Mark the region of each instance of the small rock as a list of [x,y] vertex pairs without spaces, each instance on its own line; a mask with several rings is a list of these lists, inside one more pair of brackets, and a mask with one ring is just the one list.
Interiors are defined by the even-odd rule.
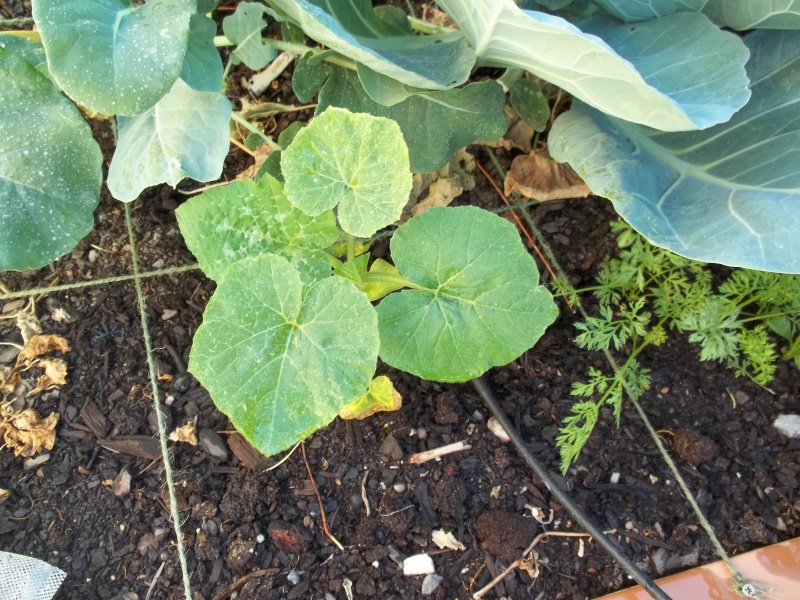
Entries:
[[32,470],[45,463],[50,459],[50,454],[44,453],[46,454],[41,454],[35,457],[27,458],[23,461],[23,466],[24,470]]
[[290,584],[294,586],[298,584],[301,580],[301,573],[296,570],[291,570],[287,576],[287,580]]
[[443,579],[441,576],[434,574],[430,574],[425,577],[422,584],[421,593],[423,596],[427,596],[432,595],[439,586]]
[[122,469],[115,479],[113,481],[112,486],[112,491],[116,497],[121,498],[127,497],[129,495],[131,487],[131,476],[127,469]]
[[800,438],[800,415],[794,414],[782,414],[777,417],[773,423],[773,426],[782,434],[791,438]]
[[178,312],[177,310],[173,309],[167,309],[162,312],[162,317],[161,317],[163,321],[167,321],[177,316]]
[[500,423],[492,416],[487,423],[487,427],[496,437],[500,439],[502,443],[509,443],[511,440],[507,433]]
[[90,263],[95,263],[98,257],[98,252],[93,249],[88,252],[87,257]]
[[750,399],[750,395],[743,391],[738,390],[733,393],[733,395],[738,405],[739,404],[743,404],[747,403]]
[[155,269],[160,269],[164,267],[165,263],[164,259],[159,259],[152,263],[152,267]]
[[427,554],[418,554],[406,558],[403,562],[403,572],[405,576],[424,575],[433,574],[435,570],[434,564],[432,558]]
[[666,571],[667,564],[669,560],[670,556],[669,552],[663,548],[658,548],[653,554],[651,558],[654,567],[658,575],[663,575]]
[[403,456],[403,452],[397,440],[393,435],[389,434],[384,440],[380,448],[379,452],[384,455],[387,456],[396,461],[402,460]]
[[224,462],[228,460],[229,455],[228,450],[221,436],[211,429],[201,429],[199,436],[199,443],[203,449],[211,459],[217,462]]
[[404,483],[397,483],[393,485],[395,492],[401,493],[405,491],[406,489],[406,484]]

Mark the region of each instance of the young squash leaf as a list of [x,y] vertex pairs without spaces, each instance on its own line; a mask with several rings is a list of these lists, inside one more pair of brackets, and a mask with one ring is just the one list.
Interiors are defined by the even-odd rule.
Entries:
[[273,4],[282,10],[316,41],[378,73],[385,75],[411,87],[440,90],[452,88],[466,81],[474,64],[475,55],[461,32],[438,35],[420,36],[409,35],[381,18],[373,11],[369,0],[271,0]]
[[800,273],[800,109],[800,31],[757,31],[744,38],[752,54],[747,70],[752,82],[752,100],[727,123],[700,132],[664,133],[616,119],[609,119],[579,102],[556,120],[549,136],[549,149],[554,159],[569,163],[596,194],[609,198],[621,216],[652,243],[696,260],[770,271]]
[[358,237],[366,238],[399,218],[412,186],[412,176],[409,169],[408,152],[398,125],[391,120],[364,114],[355,114],[343,109],[332,108],[315,117],[309,126],[298,132],[290,146],[281,154],[281,170],[286,182],[285,193],[292,204],[309,215],[317,215],[336,206],[340,226],[346,232]]
[[631,26],[595,20],[582,23],[581,27],[592,25],[591,33],[587,33],[559,17],[518,8],[512,0],[438,0],[439,5],[456,21],[475,47],[479,63],[494,66],[522,68],[562,88],[588,104],[613,116],[667,131],[683,131],[705,128],[728,120],[749,98],[744,67],[748,54],[738,37],[718,29],[704,15],[697,13],[678,13]]
[[186,51],[191,17],[196,8],[195,0],[150,1],[143,4],[135,4],[128,0],[32,0],[32,10],[47,56],[51,75],[67,95],[80,105],[102,114],[131,116],[142,112],[156,104],[170,89],[181,72]]
[[[0,204],[0,270],[23,270],[42,267],[73,248],[93,227],[93,211],[98,202],[102,180],[102,155],[89,127],[73,104],[67,100],[50,80],[31,65],[7,50],[0,49]],[[35,54],[24,54],[35,62]]]
[[136,117],[118,117],[119,141],[109,169],[107,185],[114,198],[127,202],[135,200],[146,187],[165,182],[174,187],[186,176],[199,181],[212,181],[220,176],[229,147],[229,123],[232,104],[219,92],[196,92],[179,78],[170,92],[154,106]]
[[513,225],[498,216],[474,207],[431,208],[398,228],[391,240],[391,253],[398,270],[418,288],[389,294],[377,307],[381,337],[381,359],[390,365],[429,380],[448,382],[466,381],[480,375],[493,366],[504,365],[518,357],[535,343],[557,316],[557,310],[550,293],[538,284],[539,276],[535,262],[525,250]]
[[332,71],[319,94],[318,113],[335,106],[391,119],[399,125],[408,148],[411,170],[416,173],[434,172],[443,167],[457,150],[477,141],[493,141],[502,137],[507,128],[507,119],[504,111],[505,97],[501,86],[495,80],[469,84],[463,88],[438,92],[417,93],[391,106],[385,106],[374,101],[368,96],[355,72],[344,69],[326,67]]
[[49,78],[49,74],[46,57],[44,50],[40,44],[36,42],[26,38],[14,35],[9,35],[10,32],[0,32],[0,49],[7,50],[32,66],[38,71]]
[[213,20],[203,15],[196,14],[191,16],[188,43],[180,78],[196,91],[215,92],[220,91],[222,84],[223,67],[221,57],[213,42],[216,31],[216,25]]
[[273,455],[333,420],[343,407],[359,397],[367,390],[376,366],[379,342],[375,310],[365,296],[351,283],[339,277],[329,277],[304,289],[297,271],[283,258],[272,254],[240,260],[227,269],[205,311],[203,323],[195,335],[190,358],[190,370],[209,391],[216,404],[231,420],[237,429],[264,455]]
[[312,218],[291,205],[283,193],[283,185],[267,174],[256,183],[249,180],[237,180],[227,185],[210,189],[185,203],[176,210],[179,225],[187,245],[196,257],[205,274],[215,280],[219,280],[227,267],[241,259],[270,253],[279,255],[289,260],[300,275],[304,285],[331,275],[331,263],[323,251],[339,239],[335,218],[330,210]]

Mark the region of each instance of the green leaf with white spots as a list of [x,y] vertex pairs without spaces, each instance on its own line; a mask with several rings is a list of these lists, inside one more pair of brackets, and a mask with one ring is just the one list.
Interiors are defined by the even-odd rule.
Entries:
[[151,107],[168,92],[181,73],[186,51],[191,17],[196,9],[195,0],[151,0],[143,4],[134,4],[127,0],[32,0],[32,10],[47,56],[52,76],[66,94],[79,104],[102,114],[135,115]]
[[0,47],[0,177],[0,270],[21,270],[42,267],[73,248],[93,227],[93,211],[98,202],[102,180],[102,155],[89,127],[78,111],[48,78],[14,54]]
[[454,208],[432,208],[411,219],[397,230],[391,239],[391,254],[397,268],[417,289],[404,290],[387,296],[377,307],[381,340],[380,358],[390,365],[429,380],[449,382],[467,381],[480,375],[491,367],[505,365],[533,346],[558,314],[550,292],[538,285],[539,277],[535,262],[525,249],[514,226],[500,217],[474,207]]
[[46,57],[44,50],[40,44],[21,36],[11,35],[7,32],[0,35],[0,48],[7,50],[32,66],[49,78],[49,74]]
[[281,153],[281,170],[286,181],[285,192],[291,203],[307,214],[315,215],[336,207],[341,229],[355,236],[365,238],[399,219],[403,206],[407,203],[412,184],[407,148],[398,125],[389,119],[363,114],[356,114],[342,109],[330,108],[314,119],[309,126],[298,132],[290,146]]
[[250,180],[238,180],[224,186],[209,189],[180,206],[176,212],[180,228],[189,249],[193,252],[205,274],[218,281],[227,267],[243,258],[273,253],[288,259],[299,273],[303,282],[307,284],[331,275],[331,263],[323,250],[338,240],[338,233],[335,218],[330,210],[312,218],[290,204],[283,193],[283,184],[266,174],[257,184]]
[[174,187],[186,176],[202,182],[212,181],[220,177],[229,148],[229,123],[232,106],[225,96],[217,92],[198,92],[193,90],[182,80],[178,79],[170,92],[154,106],[136,117],[118,117],[119,142],[109,169],[108,188],[114,197],[125,202],[135,200],[146,187],[165,182]]
[[462,88],[414,94],[391,106],[385,106],[372,100],[365,91],[355,71],[339,68],[330,68],[330,74],[319,95],[318,113],[329,110],[330,105],[392,119],[399,125],[408,148],[411,170],[416,173],[434,172],[443,167],[457,150],[477,141],[493,142],[502,137],[508,127],[503,89],[497,82],[492,80],[472,83]]
[[229,417],[236,428],[263,454],[271,455],[287,448],[333,420],[343,407],[362,395],[368,387],[375,369],[379,345],[376,313],[366,297],[351,283],[339,277],[331,277],[304,288],[296,270],[281,256],[267,255],[239,261],[227,269],[206,309],[203,324],[194,336],[189,369],[209,391],[219,409]]
[[262,41],[262,31],[268,25],[263,19],[265,13],[277,19],[277,14],[266,6],[253,2],[241,2],[234,13],[223,20],[223,32],[230,41],[237,46],[231,55],[232,64],[244,63],[253,70],[261,69],[277,56],[276,50]]
[[203,15],[192,15],[186,55],[180,77],[194,90],[211,92],[220,91],[222,84],[223,67],[220,55],[214,44],[214,37],[216,33],[216,25],[213,20]]

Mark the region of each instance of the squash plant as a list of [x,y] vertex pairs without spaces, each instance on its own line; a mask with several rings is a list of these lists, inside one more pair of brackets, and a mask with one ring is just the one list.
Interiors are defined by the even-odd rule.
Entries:
[[[267,456],[287,447],[329,422],[351,403],[363,404],[380,356],[385,363],[427,379],[449,382],[472,380],[491,367],[506,364],[532,346],[558,314],[550,293],[538,283],[538,270],[510,222],[475,207],[434,208],[412,218],[395,230],[390,243],[393,263],[356,253],[361,241],[396,221],[407,201],[412,183],[407,147],[395,121],[331,107],[298,133],[280,158],[285,185],[266,173],[257,181],[244,180],[208,190],[177,209],[180,228],[204,271],[219,282],[193,343],[189,367],[238,429]],[[332,250],[341,240],[348,251],[340,260]]]

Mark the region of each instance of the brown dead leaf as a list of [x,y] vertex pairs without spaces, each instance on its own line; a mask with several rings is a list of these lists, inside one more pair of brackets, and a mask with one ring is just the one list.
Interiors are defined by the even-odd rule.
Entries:
[[526,155],[517,156],[514,160],[505,181],[505,194],[509,195],[515,191],[528,198],[543,201],[572,198],[583,198],[590,195],[591,191],[577,174],[565,163],[558,163],[551,158],[546,150],[538,150]]
[[196,429],[197,418],[196,415],[193,419],[182,426],[177,428],[169,434],[168,439],[177,442],[187,443],[193,446],[198,444]]
[[[409,205],[401,218],[402,223],[412,216],[415,216],[430,208],[438,206],[447,206],[457,197],[465,191],[472,190],[475,186],[475,179],[472,173],[476,169],[474,157],[463,148],[453,155],[447,165],[435,173],[421,174],[414,174],[414,180]],[[428,195],[422,200],[417,202],[427,188]]]
[[71,351],[71,347],[67,339],[57,335],[33,335],[27,342],[20,353],[17,358],[17,366],[30,366],[35,358],[48,353],[58,351],[63,353]]
[[422,14],[421,18],[428,23],[442,27],[453,27],[454,23],[447,13],[441,10],[433,3],[422,4]]
[[14,392],[21,379],[20,374],[15,370],[7,370],[3,373],[0,373],[0,395],[4,401],[8,396]]
[[[24,343],[27,344],[31,337],[37,334],[40,334],[42,330],[38,319],[35,314],[31,312],[21,311],[16,315],[16,324],[21,334]],[[31,303],[31,309],[34,307]]]
[[235,179],[252,179],[266,159],[274,152],[273,148],[267,144],[262,144],[262,145],[251,151],[255,156],[253,165],[252,165],[240,173],[236,175]]
[[45,449],[52,450],[56,435],[55,428],[59,419],[59,413],[53,413],[44,418],[31,408],[11,413],[3,414],[0,428],[5,444],[14,450],[15,456],[31,457]]
[[532,141],[535,131],[531,126],[527,124],[511,106],[506,106],[505,110],[508,126],[506,133],[498,140],[485,144],[486,145],[493,148],[502,148],[510,150],[515,148],[527,153],[531,152],[532,146]]
[[44,374],[39,377],[35,387],[26,396],[32,396],[41,392],[53,386],[60,386],[66,384],[67,364],[63,359],[54,359],[48,358],[37,361],[36,365],[44,368]]

